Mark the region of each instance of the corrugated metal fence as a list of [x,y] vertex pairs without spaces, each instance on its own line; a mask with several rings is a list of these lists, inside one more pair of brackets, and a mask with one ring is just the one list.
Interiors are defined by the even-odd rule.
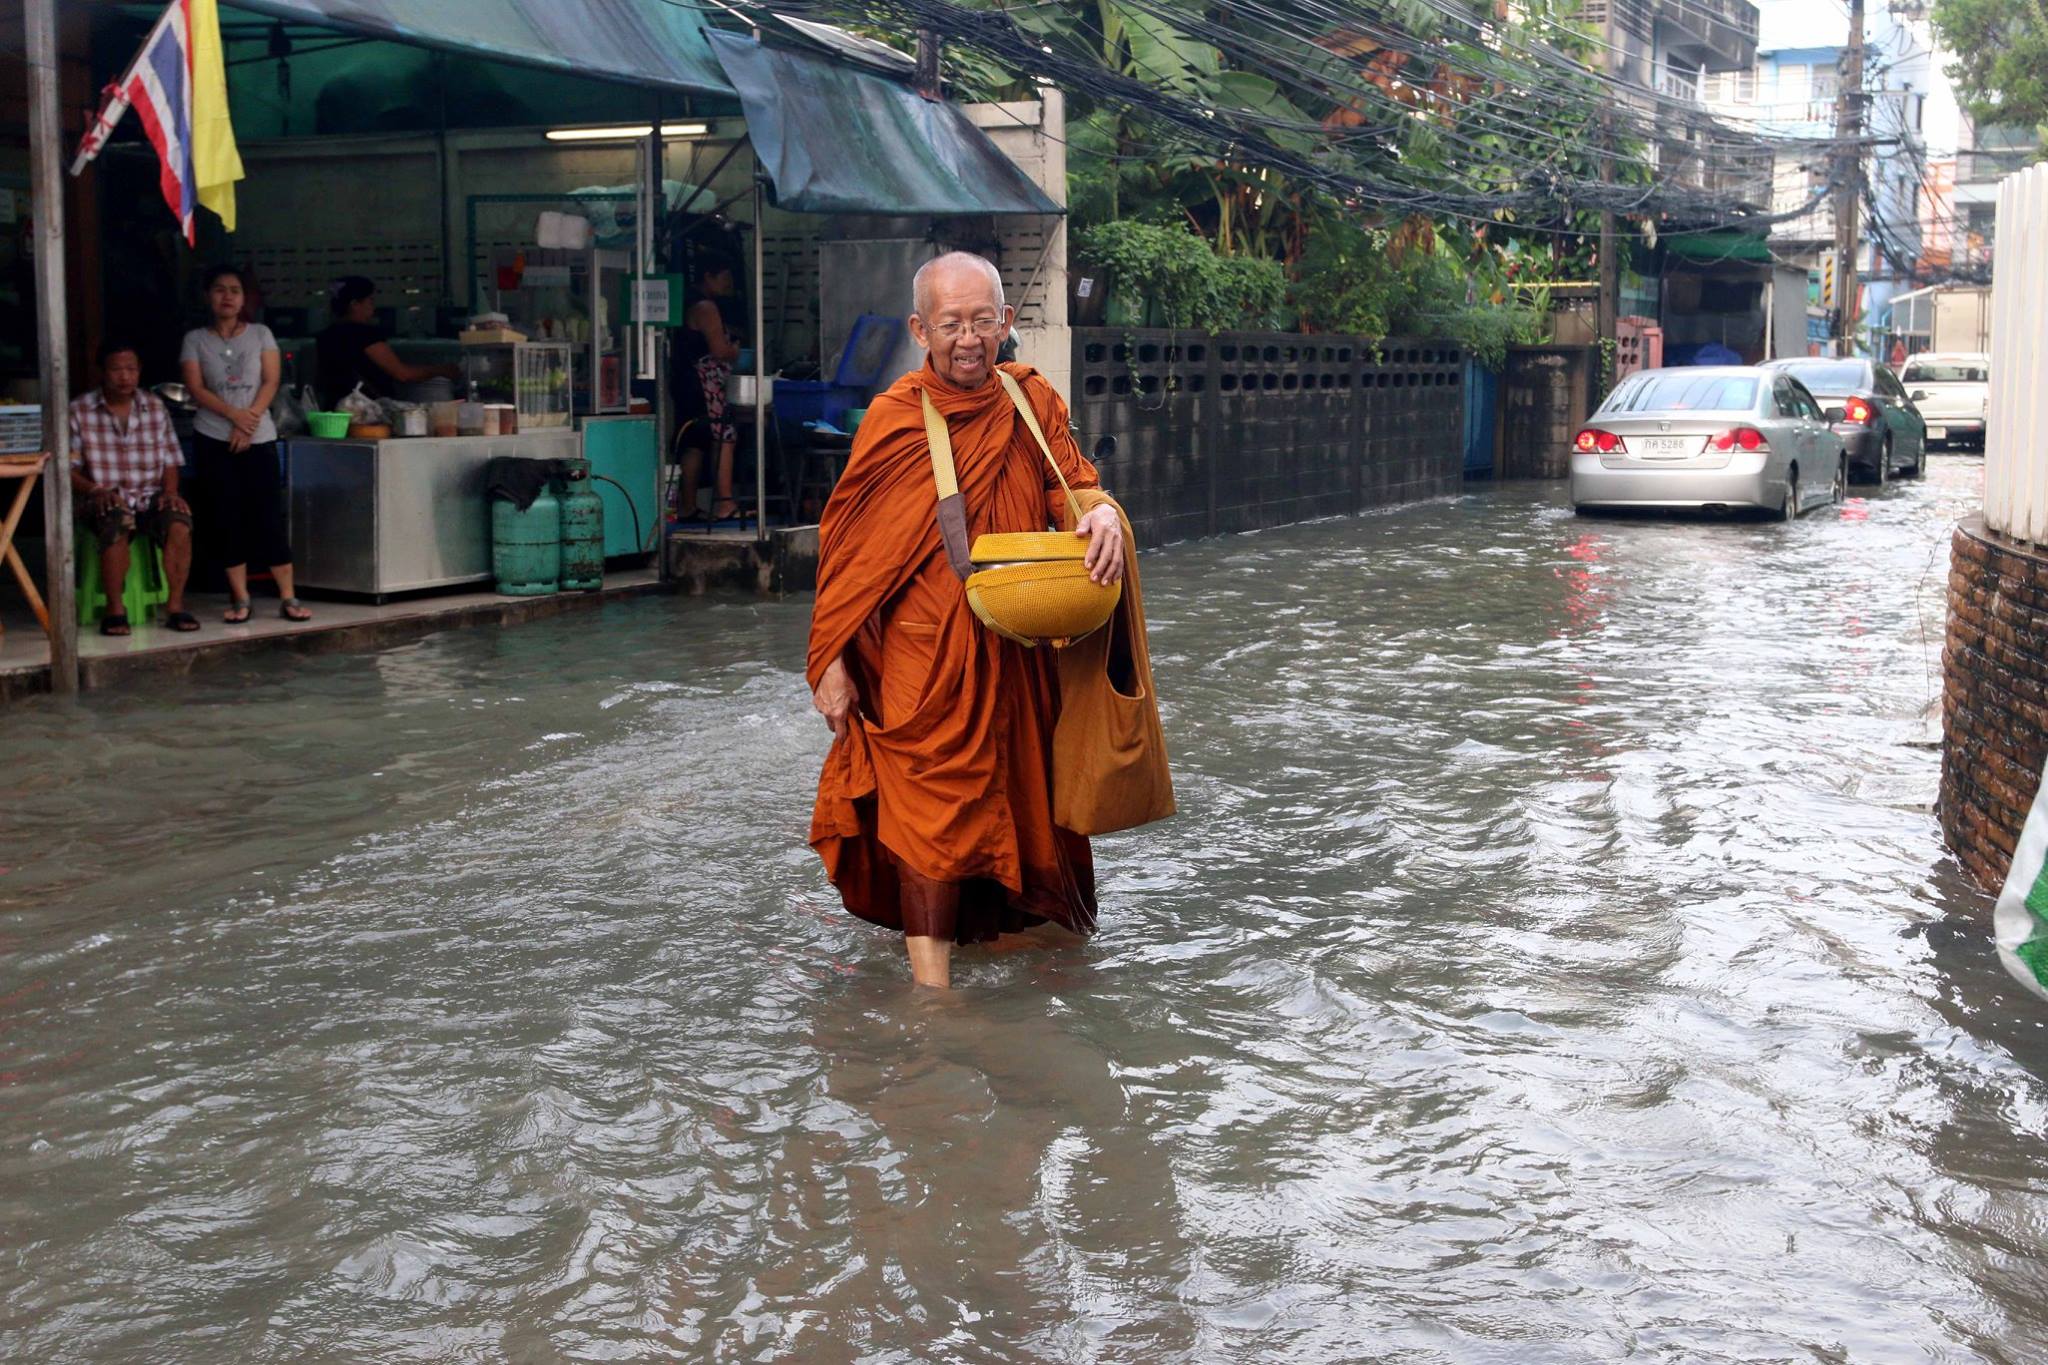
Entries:
[[1987,418],[1984,493],[1986,522],[1991,529],[2029,542],[2048,542],[2048,329],[2042,322],[2048,315],[2048,164],[2009,176],[2001,183],[1996,224],[1997,262],[1993,285],[1991,382]]

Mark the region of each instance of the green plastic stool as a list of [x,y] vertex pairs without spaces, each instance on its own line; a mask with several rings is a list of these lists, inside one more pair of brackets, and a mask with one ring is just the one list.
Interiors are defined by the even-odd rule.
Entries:
[[[149,622],[153,608],[167,601],[169,595],[161,551],[153,539],[140,534],[131,536],[129,567],[122,594],[126,615],[132,626]],[[100,542],[90,529],[80,525],[75,553],[78,560],[79,586],[77,597],[78,623],[83,627],[96,626],[108,608],[102,577]]]

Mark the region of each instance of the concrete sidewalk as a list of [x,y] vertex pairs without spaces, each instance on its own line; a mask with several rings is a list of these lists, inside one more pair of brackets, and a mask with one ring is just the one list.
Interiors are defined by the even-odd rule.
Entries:
[[[606,602],[663,591],[656,568],[651,567],[609,572],[600,591],[511,598],[488,590],[429,596],[379,605],[306,599],[315,619],[299,624],[280,618],[276,597],[257,595],[249,623],[224,625],[225,595],[189,594],[188,607],[203,625],[198,632],[179,633],[158,625],[138,624],[128,638],[103,637],[93,627],[80,630],[81,689],[102,689],[148,678],[181,675],[208,664],[263,650],[321,651],[371,649],[449,628],[478,625],[508,625],[593,607]],[[49,649],[43,633],[23,604],[8,593],[0,636],[0,702],[48,689]]]

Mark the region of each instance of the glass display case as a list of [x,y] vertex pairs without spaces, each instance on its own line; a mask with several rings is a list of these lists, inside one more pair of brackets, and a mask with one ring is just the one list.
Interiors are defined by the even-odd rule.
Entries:
[[538,340],[566,342],[574,347],[570,368],[572,410],[580,414],[622,413],[628,410],[630,394],[627,381],[634,330],[622,308],[632,273],[629,251],[595,247],[579,250],[527,247],[500,247],[491,256],[492,287],[486,297],[511,318],[513,327]]
[[572,343],[565,341],[530,341],[513,343],[487,343],[464,346],[462,362],[465,386],[481,403],[515,406],[519,433],[570,426],[571,409]]

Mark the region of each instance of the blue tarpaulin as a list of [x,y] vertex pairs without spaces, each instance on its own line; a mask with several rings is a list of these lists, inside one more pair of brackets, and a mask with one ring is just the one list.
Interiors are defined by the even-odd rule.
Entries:
[[953,103],[929,100],[890,80],[797,51],[766,46],[750,38],[712,30],[709,43],[741,100],[754,148],[770,180],[777,206],[789,211],[927,216],[1002,214],[1059,214],[1063,211]]
[[737,97],[778,206],[790,211],[918,216],[1056,214],[1063,212],[952,102],[924,100],[916,92],[853,61],[859,44],[848,35],[841,58],[761,44],[757,39],[711,29],[696,5],[645,0],[229,0],[232,8],[381,39],[655,88]]
[[707,25],[695,6],[628,0],[228,0],[234,9],[332,28],[366,36],[687,92],[730,95],[732,88],[706,42]]

